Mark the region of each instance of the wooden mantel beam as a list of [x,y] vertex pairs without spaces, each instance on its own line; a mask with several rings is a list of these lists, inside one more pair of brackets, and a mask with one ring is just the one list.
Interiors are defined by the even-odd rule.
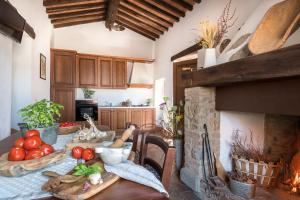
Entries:
[[300,44],[290,46],[266,53],[248,57],[233,61],[202,69],[184,75],[183,79],[192,79],[192,87],[201,86],[217,87],[243,83],[244,82],[252,82],[267,81],[277,79],[281,79],[293,77],[300,77]]
[[108,3],[108,8],[106,16],[105,26],[110,30],[112,29],[112,27],[117,19],[118,9],[120,4],[120,0],[109,0]]

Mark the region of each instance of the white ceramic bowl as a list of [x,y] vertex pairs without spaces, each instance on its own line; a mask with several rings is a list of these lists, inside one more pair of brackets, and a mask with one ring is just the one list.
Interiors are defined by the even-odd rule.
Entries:
[[100,154],[100,156],[104,163],[110,165],[118,164],[128,159],[130,153],[132,148],[132,142],[125,142],[123,147],[121,148],[113,148],[107,147],[113,143],[114,142],[108,141],[104,141],[106,142],[103,142],[98,146],[95,148],[95,152]]

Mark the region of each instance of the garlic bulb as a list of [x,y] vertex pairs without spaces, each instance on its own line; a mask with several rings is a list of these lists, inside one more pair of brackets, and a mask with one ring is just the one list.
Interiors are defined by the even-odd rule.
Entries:
[[95,173],[88,176],[88,178],[91,184],[94,185],[103,183],[103,181],[101,177],[101,175],[98,171],[98,173]]

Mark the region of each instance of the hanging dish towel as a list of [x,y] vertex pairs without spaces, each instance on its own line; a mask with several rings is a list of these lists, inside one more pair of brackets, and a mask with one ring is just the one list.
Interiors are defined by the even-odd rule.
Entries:
[[134,164],[132,161],[126,161],[124,162],[119,164],[113,165],[104,165],[106,171],[113,173],[125,179],[153,188],[169,197],[169,195],[162,184],[155,176],[155,175],[143,167],[139,165]]

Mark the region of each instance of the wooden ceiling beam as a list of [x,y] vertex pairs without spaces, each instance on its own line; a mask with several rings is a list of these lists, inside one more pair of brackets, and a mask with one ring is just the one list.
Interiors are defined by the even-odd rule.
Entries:
[[133,23],[129,21],[128,20],[121,17],[118,17],[118,21],[119,21],[128,25],[131,27],[136,27],[134,28],[138,29],[143,32],[146,33],[146,34],[156,38],[159,38],[159,34],[156,34],[144,28],[139,25]]
[[122,1],[121,0],[120,4],[128,9],[133,11],[153,21],[167,28],[173,26],[173,23],[171,23],[158,17],[157,16],[152,14],[145,10],[140,8],[139,7],[128,2]]
[[56,8],[65,7],[74,6],[85,5],[99,3],[103,3],[106,1],[104,0],[44,0],[43,3],[43,5],[47,8]]
[[144,0],[148,3],[151,4],[156,7],[174,16],[179,17],[183,17],[185,16],[185,12],[183,12],[174,8],[160,0]]
[[141,0],[126,0],[129,2],[155,15],[167,21],[172,23],[180,21],[178,17],[175,17],[165,12],[165,11],[153,6],[153,5],[150,4]]
[[191,11],[193,8],[193,6],[181,0],[164,0],[164,2],[168,4],[181,11],[185,12],[189,10]]
[[126,8],[122,6],[120,6],[119,9],[119,13],[123,13],[128,15],[140,21],[161,31],[166,31],[169,29],[165,27],[145,17],[137,13]]
[[49,14],[48,16],[50,19],[53,18],[60,16],[67,15],[72,15],[85,12],[91,12],[96,11],[100,9],[103,9],[101,8],[96,7],[96,8],[85,9],[81,9],[69,11],[62,12]]
[[139,29],[135,27],[131,27],[131,26],[118,20],[116,22],[121,25],[135,32],[148,38],[152,40],[156,40],[156,38],[152,36],[147,34],[148,33],[145,33]]
[[86,16],[96,14],[104,14],[105,12],[105,10],[103,9],[98,9],[100,10],[85,11],[72,14],[73,13],[69,14],[69,13],[64,14],[52,15],[48,17],[52,20],[60,19],[64,19],[76,17]]
[[106,28],[107,28],[111,31],[112,28],[117,18],[118,10],[120,4],[120,0],[109,0],[108,3],[108,9],[106,15],[106,20],[105,24]]
[[95,22],[99,22],[105,20],[104,16],[103,18],[99,18],[98,20],[98,18],[94,19],[79,21],[69,22],[62,24],[54,24],[54,28],[60,28],[70,26],[85,24]]
[[151,32],[158,35],[163,34],[163,32],[156,29],[143,23],[144,22],[141,22],[124,13],[119,12],[118,15],[119,19],[124,19],[138,26],[142,27],[142,28]]
[[106,17],[99,15],[93,15],[91,16],[87,16],[74,18],[64,19],[53,20],[54,22],[53,21],[54,26],[56,25],[65,24],[75,22],[77,22],[91,20],[102,19]]
[[53,19],[51,21],[52,24],[57,24],[61,22],[64,22],[70,20],[70,21],[80,19],[84,19],[88,18],[92,17],[90,18],[96,17],[94,18],[100,17],[104,18],[105,17],[104,13],[89,13],[91,14],[87,14],[78,16],[73,15],[75,16],[71,16],[67,18],[63,18]]
[[192,6],[195,6],[193,5],[197,4],[201,3],[201,0],[184,0],[184,1]]
[[101,21],[105,19],[105,16],[101,16],[97,15],[98,16],[91,16],[78,18],[70,19],[66,19],[58,21],[57,21],[54,23],[53,24],[54,28],[57,28],[62,27],[75,25],[87,23],[99,21]]
[[104,8],[107,6],[103,3],[96,3],[98,4],[82,5],[72,6],[68,7],[54,8],[46,8],[46,12],[49,14],[53,14],[70,13],[76,11],[82,11],[86,10],[99,9]]

